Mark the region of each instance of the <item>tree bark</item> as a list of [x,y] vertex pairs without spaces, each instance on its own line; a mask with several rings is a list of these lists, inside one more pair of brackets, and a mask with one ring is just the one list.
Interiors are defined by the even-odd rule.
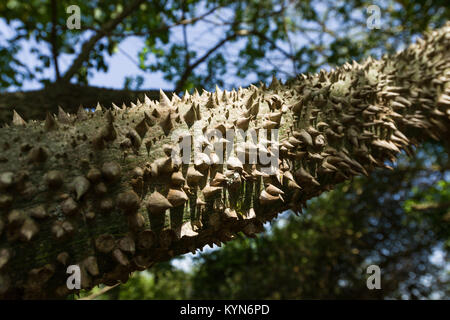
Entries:
[[[16,113],[11,126],[0,129],[0,212],[1,216],[0,261],[0,292],[3,298],[62,298],[71,292],[66,287],[67,265],[78,264],[82,272],[82,288],[88,288],[101,283],[112,285],[119,281],[125,282],[132,271],[145,269],[152,264],[214,243],[219,244],[231,240],[238,231],[250,236],[263,230],[263,223],[290,209],[298,213],[306,206],[306,201],[359,174],[368,174],[377,167],[388,167],[386,160],[393,160],[402,149],[409,153],[413,146],[429,138],[446,141],[450,126],[450,23],[400,53],[377,60],[369,59],[361,64],[354,62],[331,71],[300,77],[283,85],[274,79],[271,85],[221,92],[187,95],[180,99],[175,96],[170,100],[162,92],[159,103],[147,99],[130,108],[85,112],[82,108],[75,116],[59,112],[57,119],[50,115],[43,121],[24,122]],[[201,143],[217,153],[192,153],[189,164],[179,164],[176,159],[178,140],[171,140],[175,129],[187,129],[190,137],[196,139],[214,129],[223,132],[247,128],[261,131],[279,129],[279,140],[267,143],[261,139],[252,144],[236,137]],[[233,143],[232,151],[256,147],[260,155],[279,154],[279,159],[268,174],[263,172],[262,157],[254,165],[230,156],[223,165],[215,163],[221,146]]]
[[11,114],[14,110],[26,120],[44,120],[47,113],[58,114],[58,106],[61,106],[67,113],[76,113],[80,105],[87,107],[94,107],[98,103],[110,109],[112,103],[121,106],[124,102],[127,106],[138,99],[143,101],[145,95],[152,99],[159,99],[159,90],[141,90],[137,91],[124,89],[124,90],[111,89],[91,86],[86,86],[61,83],[48,84],[44,89],[19,92],[9,92],[0,94],[0,126],[7,123],[11,122],[12,118]]

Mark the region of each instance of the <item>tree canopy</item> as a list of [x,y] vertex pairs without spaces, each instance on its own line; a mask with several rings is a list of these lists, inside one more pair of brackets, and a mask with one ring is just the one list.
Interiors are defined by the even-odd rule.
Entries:
[[[174,1],[162,0],[148,1],[142,0],[86,1],[76,4],[80,7],[81,29],[68,29],[66,23],[72,12],[66,10],[74,3],[65,0],[29,1],[5,0],[0,5],[0,15],[7,24],[14,28],[15,33],[0,42],[1,61],[0,88],[19,88],[25,79],[36,79],[44,83],[59,81],[88,84],[90,74],[95,70],[108,72],[107,56],[118,54],[119,44],[129,37],[138,37],[144,42],[137,57],[130,57],[144,70],[150,72],[163,72],[165,78],[174,84],[174,91],[204,87],[209,90],[214,88],[210,83],[230,87],[236,77],[242,78],[249,83],[267,79],[273,74],[286,79],[303,72],[317,72],[321,67],[343,64],[349,59],[359,59],[370,54],[390,53],[411,42],[414,36],[426,29],[439,27],[450,16],[446,1],[387,1],[378,4],[380,9],[380,29],[367,30],[368,8],[372,1],[295,1],[251,0],[247,1],[193,0]],[[25,44],[29,47],[29,51],[39,62],[32,66],[25,65],[18,57],[18,53]],[[72,61],[61,71],[61,56]],[[215,40],[205,44],[204,37],[209,35]],[[193,34],[199,30],[203,31],[201,35]],[[123,82],[130,84],[130,79]]]

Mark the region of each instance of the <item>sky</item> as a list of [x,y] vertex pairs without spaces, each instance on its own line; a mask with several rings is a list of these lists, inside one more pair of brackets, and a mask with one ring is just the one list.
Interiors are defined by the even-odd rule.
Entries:
[[[108,72],[104,72],[93,70],[93,76],[89,78],[90,85],[104,87],[115,88],[119,89],[123,88],[124,82],[126,76],[132,76],[142,75],[145,80],[142,88],[156,88],[169,89],[173,87],[173,84],[163,79],[162,73],[149,73],[145,72],[139,68],[133,58],[137,60],[137,54],[143,45],[142,40],[136,37],[129,37],[120,43],[118,52],[112,56],[106,56],[106,62],[109,66]],[[29,51],[32,45],[36,45],[33,41],[27,42],[21,41],[22,49],[17,58],[24,64],[28,66],[32,66],[37,65],[38,61],[35,55],[31,55]],[[6,38],[11,38],[14,34],[14,29],[7,25],[2,18],[0,20],[0,34]],[[60,57],[58,62],[62,73],[69,67],[72,60],[70,56],[63,54]],[[28,90],[39,89],[43,86],[36,80],[27,80],[20,89],[25,91]],[[49,76],[54,79],[53,69],[49,69],[43,76]],[[49,51],[48,47],[41,45],[37,45],[39,49],[45,52]],[[18,88],[11,88],[10,91],[16,91]],[[89,38],[86,34],[83,40]]]
[[[175,84],[164,79],[162,72],[146,72],[138,67],[138,53],[145,44],[141,37],[128,37],[119,44],[118,51],[111,56],[106,56],[106,63],[109,67],[107,72],[91,70],[92,74],[89,78],[89,84],[95,86],[122,89],[124,85],[124,81],[127,76],[140,76],[144,77],[143,89],[157,89],[170,90],[174,88]],[[193,25],[187,25],[187,35],[191,48],[195,48],[199,56],[215,45],[224,35],[223,28],[219,26],[213,27],[211,23],[200,21]],[[31,68],[37,65],[39,61],[35,54],[30,53],[31,47],[37,47],[40,51],[50,53],[49,47],[31,40],[24,41],[20,42],[22,49],[17,58],[22,63]],[[243,79],[233,76],[227,77],[224,89],[230,90],[234,87],[247,86],[260,80],[253,76]],[[239,50],[244,45],[245,41],[238,41],[231,44],[225,44],[223,54],[227,60],[232,61],[237,59]],[[4,20],[0,18],[0,44],[3,39],[12,38],[15,34],[14,28],[16,24],[7,25]],[[11,87],[6,91],[30,90],[43,88],[38,80],[26,80],[21,88]],[[61,75],[65,72],[71,64],[73,56],[65,54],[60,54],[58,61]],[[234,13],[226,11],[229,9],[218,9],[214,15],[207,17],[211,21],[220,22],[219,18],[225,20]],[[183,39],[181,27],[171,28],[171,41],[182,43]],[[290,62],[276,62],[280,66],[277,77],[283,79],[287,77],[282,70],[291,70]],[[81,44],[92,35],[92,31],[84,31],[80,42],[75,47],[75,51],[80,52]],[[293,47],[307,44],[308,40],[302,37],[293,37]],[[49,77],[53,80],[55,79],[53,65],[42,76]],[[288,45],[284,43],[276,43],[285,50],[289,51]],[[318,12],[323,12],[326,8],[320,3],[317,7]],[[332,28],[336,26],[335,21],[329,21],[328,27]],[[207,9],[200,8],[197,14],[201,15]],[[204,63],[197,68],[201,70],[205,68]],[[364,14],[360,11],[357,15]]]
[[[117,52],[111,56],[105,55],[105,61],[108,66],[108,71],[106,72],[91,69],[92,74],[89,78],[89,85],[103,87],[121,89],[124,87],[124,81],[127,76],[141,76],[145,79],[141,89],[161,89],[170,91],[174,88],[175,83],[165,80],[162,72],[146,72],[139,68],[138,64],[138,52],[145,46],[143,38],[132,36],[128,37],[119,44]],[[200,21],[194,25],[187,25],[187,34],[190,45],[195,44],[195,48],[200,55],[208,50],[216,44],[218,40],[223,37],[223,33],[220,27],[216,28],[211,28],[210,24],[204,23]],[[40,51],[48,53],[50,51],[49,47],[43,44],[39,44],[32,40],[29,40],[20,42],[22,48],[17,57],[19,61],[30,68],[40,63],[35,54],[30,53],[31,47],[37,47]],[[7,25],[4,20],[0,18],[0,44],[2,40],[14,37],[15,33],[14,28],[15,24]],[[21,88],[11,87],[6,91],[29,90],[39,89],[43,87],[38,80],[26,80]],[[58,61],[61,75],[69,68],[74,57],[66,54],[60,54]],[[231,90],[231,85],[235,87],[242,86],[246,86],[257,79],[242,79],[235,77],[231,77],[226,80],[230,83],[230,88],[221,88]],[[178,42],[182,42],[182,27],[171,28],[171,41]],[[225,44],[226,51],[225,55],[236,55],[239,47],[243,42],[238,42],[234,45]],[[92,34],[90,31],[83,32],[81,41],[75,46],[75,50],[79,52],[83,42],[89,39]],[[49,77],[53,80],[55,79],[53,65],[43,73],[43,77]],[[204,68],[204,65],[199,65],[199,69]]]

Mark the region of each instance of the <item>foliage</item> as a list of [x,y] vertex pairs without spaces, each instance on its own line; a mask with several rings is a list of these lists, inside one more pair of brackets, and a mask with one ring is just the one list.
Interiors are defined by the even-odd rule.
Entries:
[[[38,79],[44,83],[57,80],[87,83],[94,70],[106,72],[109,67],[106,57],[118,53],[120,43],[130,37],[139,37],[143,44],[137,58],[139,67],[150,72],[162,72],[165,78],[174,83],[176,91],[198,87],[213,88],[212,83],[227,86],[234,84],[236,75],[247,83],[257,80],[267,80],[273,74],[287,78],[301,72],[313,72],[324,66],[332,66],[343,63],[349,59],[358,59],[369,53],[379,55],[381,47],[386,52],[392,52],[427,28],[440,26],[450,15],[450,11],[445,1],[406,1],[394,0],[379,2],[355,0],[349,1],[337,1],[321,0],[314,1],[264,0],[230,1],[217,0],[151,1],[96,0],[77,3],[81,10],[81,30],[67,30],[66,20],[69,16],[65,9],[74,3],[66,0],[33,0],[27,1],[7,0],[0,3],[0,16],[16,33],[0,42],[0,69],[0,89],[21,86],[26,79]],[[381,29],[368,30],[366,23],[368,5],[377,4],[381,9]],[[20,47],[29,47],[31,55],[39,61],[34,67],[27,66],[20,59]],[[59,70],[57,62],[62,57],[73,61],[67,70]],[[206,42],[213,43],[210,47],[205,47]],[[91,40],[91,45],[83,46]]]
[[[129,300],[130,299],[136,300],[159,299],[187,299],[190,297],[191,283],[189,274],[175,268],[170,262],[157,264],[148,271],[138,272],[133,275],[128,282],[112,289],[107,291],[105,294],[99,295],[98,299],[102,300],[111,299]],[[93,290],[81,292],[80,298],[85,298],[98,293],[101,289],[97,287]]]

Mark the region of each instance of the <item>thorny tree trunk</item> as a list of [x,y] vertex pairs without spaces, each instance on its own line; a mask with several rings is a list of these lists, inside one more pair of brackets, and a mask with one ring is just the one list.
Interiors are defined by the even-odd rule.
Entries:
[[110,89],[98,87],[76,85],[69,83],[61,83],[57,82],[48,85],[44,89],[21,92],[8,92],[0,94],[0,126],[4,124],[10,122],[13,109],[21,115],[26,115],[26,119],[40,120],[44,120],[47,112],[57,114],[59,105],[67,112],[75,114],[79,106],[90,107],[94,106],[98,103],[101,105],[110,105],[114,103],[120,107],[125,102],[128,106],[131,101],[143,100],[145,94],[151,99],[159,99],[159,90],[138,91]]
[[[450,120],[450,23],[401,53],[377,61],[370,59],[361,64],[347,64],[329,73],[305,76],[282,86],[275,78],[269,88],[255,86],[230,92],[222,91],[187,94],[181,99],[175,96],[170,101],[162,92],[159,104],[147,99],[131,108],[103,110],[87,113],[81,108],[75,116],[60,112],[56,120],[49,114],[44,122],[32,121],[25,123],[16,113],[11,126],[0,129],[0,206],[1,214],[0,265],[0,292],[3,297],[46,298],[63,297],[68,294],[66,267],[78,263],[82,272],[82,288],[88,288],[101,283],[112,284],[119,280],[125,282],[132,271],[145,269],[153,263],[215,243],[219,245],[241,231],[250,236],[263,230],[262,225],[284,210],[301,211],[307,200],[331,189],[338,183],[360,174],[367,174],[377,167],[385,167],[385,160],[393,160],[400,150],[411,151],[411,146],[429,138],[444,141],[448,139]],[[256,142],[260,152],[279,152],[278,170],[273,175],[263,174],[260,165],[243,164],[233,156],[223,165],[216,163],[214,154],[197,156],[194,163],[177,165],[170,156],[176,147],[170,136],[175,128],[189,129],[192,136],[204,131],[248,128],[279,129],[279,144],[273,143],[267,148]],[[205,145],[216,146],[227,141],[221,140]]]

